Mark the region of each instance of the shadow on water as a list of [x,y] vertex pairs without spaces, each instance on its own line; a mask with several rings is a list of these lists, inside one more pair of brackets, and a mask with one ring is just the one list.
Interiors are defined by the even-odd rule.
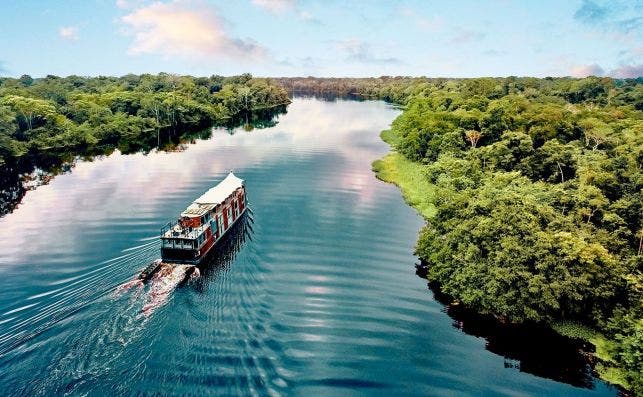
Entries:
[[237,254],[242,248],[246,240],[252,240],[254,219],[249,206],[248,211],[244,212],[240,218],[215,246],[201,264],[199,264],[200,277],[191,283],[196,291],[202,293],[207,289],[208,284],[212,282],[219,274],[228,270],[234,261]]
[[[585,343],[560,335],[547,326],[533,323],[529,324],[516,324],[502,322],[492,316],[478,313],[458,303],[450,296],[441,292],[439,285],[430,281],[427,286],[432,293],[435,300],[443,305],[445,313],[453,320],[452,325],[466,334],[481,338],[486,341],[485,347],[488,351],[503,357],[505,368],[512,368],[522,372],[588,389],[595,389],[595,379],[593,374],[591,357],[587,352],[591,351],[593,347]],[[418,277],[425,279],[425,274],[420,268],[417,273]]]

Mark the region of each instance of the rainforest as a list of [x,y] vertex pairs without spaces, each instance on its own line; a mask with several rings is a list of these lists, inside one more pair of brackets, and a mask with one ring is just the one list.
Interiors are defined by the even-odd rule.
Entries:
[[215,76],[199,78],[161,73],[157,75],[128,75],[121,77],[100,77],[92,78],[76,76],[60,77],[51,75],[35,79],[27,75],[16,78],[0,78],[0,164],[11,167],[26,156],[55,155],[64,153],[87,154],[109,147],[116,147],[123,151],[147,150],[168,142],[170,137],[201,129],[214,124],[220,125],[246,115],[256,115],[264,110],[286,105],[290,102],[286,91],[264,79],[254,79],[248,74],[230,77]]
[[228,77],[216,76],[198,78],[161,73],[115,77],[48,76],[35,79],[27,75],[16,78],[0,78],[0,165],[3,169],[0,179],[0,214],[11,211],[25,193],[25,181],[36,185],[44,183],[52,176],[67,171],[78,157],[88,158],[112,153],[116,149],[122,153],[148,152],[155,148],[167,151],[176,150],[183,141],[189,141],[208,134],[208,128],[215,126],[257,128],[269,126],[273,115],[283,111],[290,102],[286,90],[273,84],[267,79],[257,79],[248,74]]
[[[606,379],[641,393],[643,385],[643,81],[589,77],[585,79],[469,79],[412,85],[412,95],[402,95],[405,110],[383,135],[396,151],[374,165],[374,169],[406,190],[410,203],[429,203],[434,207],[423,210],[428,220],[417,241],[417,254],[426,262],[427,278],[460,303],[508,322],[545,322],[563,334],[593,341],[599,358],[598,371]],[[383,96],[397,100],[400,96],[394,89]]]
[[124,154],[155,149],[172,150],[176,141],[211,126],[260,124],[265,112],[284,108],[290,103],[289,94],[354,100],[379,99],[396,105],[403,111],[381,135],[393,151],[372,165],[379,178],[399,185],[408,203],[414,206],[427,221],[415,245],[428,281],[453,302],[506,323],[545,324],[565,336],[592,343],[597,362],[595,368],[601,377],[637,394],[643,392],[643,169],[643,79],[581,78],[492,78],[458,79],[398,77],[360,78],[254,78],[250,75],[198,77],[147,74],[118,77],[23,77],[0,79],[0,160],[4,178],[39,167],[54,159],[63,164],[71,157],[108,154],[117,149]]

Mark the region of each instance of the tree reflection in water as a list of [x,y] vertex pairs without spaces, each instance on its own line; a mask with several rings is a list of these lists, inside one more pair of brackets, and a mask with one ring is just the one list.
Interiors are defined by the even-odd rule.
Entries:
[[486,350],[505,358],[505,368],[514,368],[523,372],[584,388],[594,389],[594,381],[591,356],[587,352],[592,351],[592,346],[563,336],[543,325],[537,324],[515,324],[502,322],[492,316],[480,314],[454,302],[450,296],[441,293],[439,286],[434,283],[428,282],[428,288],[433,294],[435,300],[444,305],[444,310],[453,321],[452,325],[467,334],[484,339]]
[[[222,127],[216,125],[208,128],[196,131],[185,131],[178,133],[168,131],[162,134],[159,146],[156,137],[121,142],[118,147],[111,146],[97,147],[85,153],[79,154],[65,153],[25,156],[16,164],[5,164],[0,175],[0,217],[12,212],[22,200],[27,191],[35,189],[40,186],[48,184],[55,176],[71,171],[78,161],[92,161],[96,158],[108,156],[117,149],[123,154],[148,153],[155,149],[168,152],[182,151],[200,139],[210,139],[212,132],[212,127]],[[286,105],[273,108],[257,110],[250,114],[243,113],[222,125],[233,135],[239,126],[243,126],[247,132],[277,126],[279,115],[286,114]]]

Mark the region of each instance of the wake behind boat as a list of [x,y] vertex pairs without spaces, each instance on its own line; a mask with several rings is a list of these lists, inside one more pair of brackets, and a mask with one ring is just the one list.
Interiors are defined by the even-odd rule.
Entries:
[[226,234],[244,214],[247,208],[247,200],[244,181],[230,172],[226,178],[203,194],[187,207],[176,221],[168,223],[161,230],[161,259],[156,260],[146,267],[136,279],[122,285],[118,290],[123,291],[150,281],[152,285],[148,295],[148,301],[143,308],[144,314],[150,314],[153,310],[166,302],[171,291],[182,282],[200,276],[200,271],[197,266],[203,262],[219,243],[221,243]]

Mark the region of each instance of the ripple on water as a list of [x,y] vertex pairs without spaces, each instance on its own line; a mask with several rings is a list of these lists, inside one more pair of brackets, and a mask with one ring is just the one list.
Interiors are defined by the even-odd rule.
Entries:
[[[93,162],[80,162],[70,173],[54,178],[50,184],[29,193],[18,209],[0,220],[0,386],[7,393],[22,395],[369,395],[615,395],[615,391],[598,382],[585,390],[506,367],[504,358],[485,350],[486,340],[461,333],[413,272],[413,245],[423,220],[403,202],[398,189],[375,179],[369,164],[389,151],[377,135],[400,112],[381,102],[330,102],[297,99],[275,127],[250,132],[215,130],[211,139],[199,141],[182,152],[121,155],[117,153]],[[160,227],[232,169],[246,180],[253,215],[237,238],[231,240],[202,271],[200,279],[176,287],[149,316],[140,315],[152,287],[131,283],[130,288],[113,292],[159,255],[156,236]],[[54,232],[43,233],[43,225]]]

